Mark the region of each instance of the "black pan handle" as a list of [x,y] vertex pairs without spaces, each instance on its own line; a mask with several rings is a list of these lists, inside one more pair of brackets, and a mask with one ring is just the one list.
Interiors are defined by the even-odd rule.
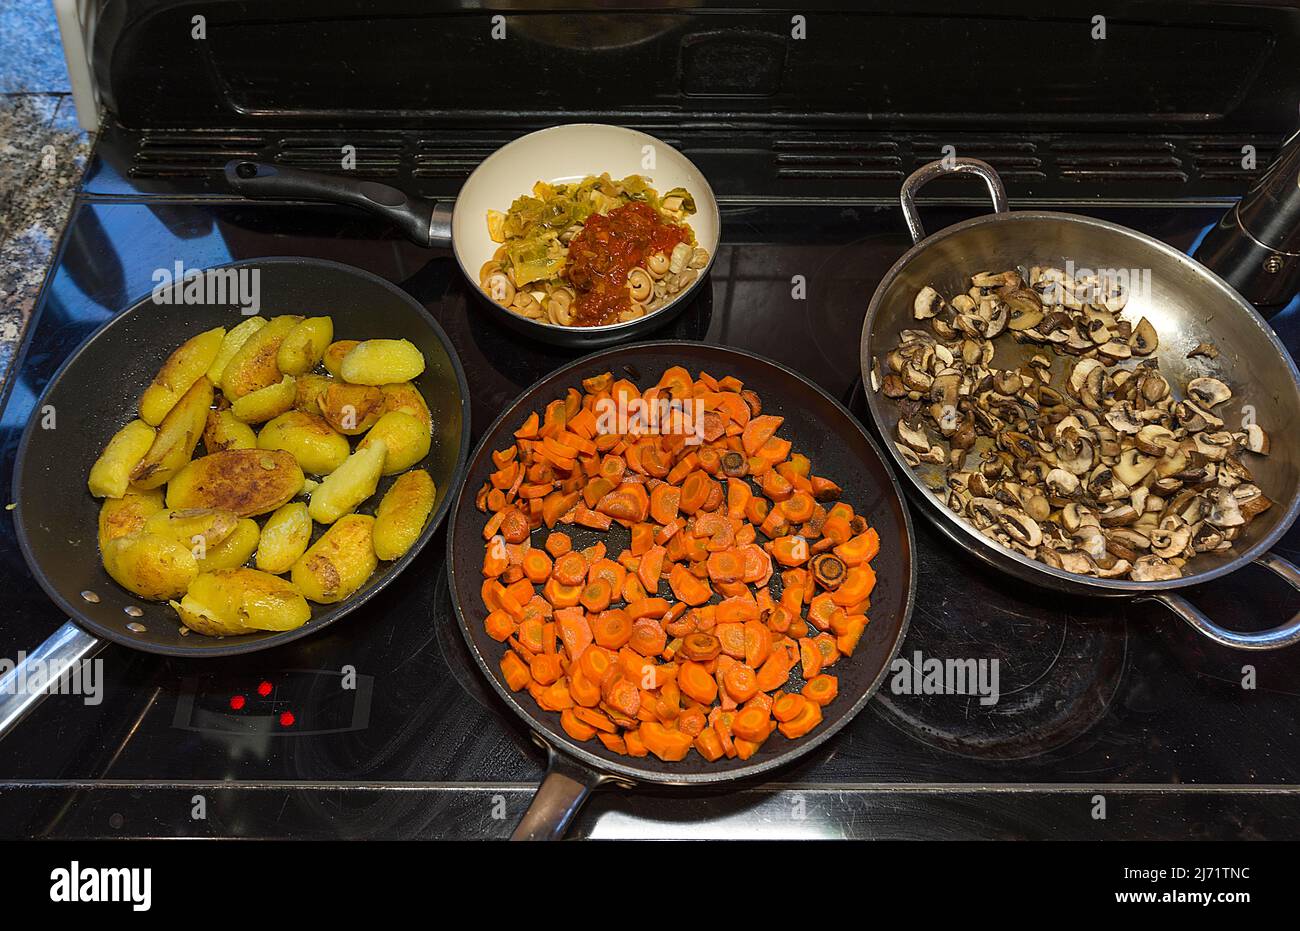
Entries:
[[38,648],[24,657],[22,661],[0,679],[0,740],[14,728],[49,695],[49,687],[74,665],[95,655],[107,645],[108,641],[89,634],[69,619]]
[[411,197],[397,188],[372,181],[314,172],[247,160],[232,160],[225,165],[225,176],[232,189],[250,198],[263,199],[307,199],[360,207],[388,220],[409,239],[422,247],[451,245],[451,210],[449,206]]
[[558,840],[562,838],[573,818],[594,789],[610,778],[583,766],[548,746],[548,767],[542,782],[523,817],[511,836],[511,840]]

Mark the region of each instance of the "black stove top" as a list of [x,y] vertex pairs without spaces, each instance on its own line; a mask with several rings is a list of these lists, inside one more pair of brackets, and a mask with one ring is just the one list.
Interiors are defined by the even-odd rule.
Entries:
[[[1000,700],[988,706],[974,696],[911,694],[887,684],[862,714],[826,746],[768,780],[719,791],[615,790],[597,792],[571,833],[584,836],[903,837],[1287,837],[1300,830],[1300,650],[1251,655],[1212,646],[1157,606],[1062,598],[1005,578],[964,555],[918,518],[918,601],[901,657],[998,659]],[[544,755],[480,679],[457,630],[444,575],[445,529],[401,578],[343,623],[278,649],[231,659],[181,661],[110,647],[103,655],[103,703],[54,695],[0,746],[0,834],[54,836],[507,837],[544,770]],[[61,253],[30,328],[0,421],[0,484],[9,487],[16,443],[42,388],[64,357],[96,327],[149,289],[154,268],[201,267],[260,256],[304,255],[349,262],[409,290],[441,322],[459,353],[471,385],[475,438],[521,389],[573,356],[522,341],[484,314],[447,253],[416,249],[364,215],[342,209],[91,195],[80,197]],[[864,417],[857,357],[861,320],[874,285],[908,245],[896,206],[723,202],[723,239],[708,289],[658,336],[733,345],[774,358],[809,376]],[[16,547],[11,516],[0,511],[0,586],[6,593],[0,657],[33,649],[64,620],[35,584]],[[1266,571],[1251,568],[1190,596],[1230,627],[1270,627],[1295,610],[1297,599]],[[1172,204],[1088,210],[1188,249],[1222,210]],[[926,214],[931,230],[974,214],[978,207],[933,207]],[[1300,354],[1295,308],[1273,320],[1293,354]],[[1300,534],[1293,530],[1279,550],[1290,559],[1300,556]],[[806,282],[806,299],[792,297],[796,275]]]

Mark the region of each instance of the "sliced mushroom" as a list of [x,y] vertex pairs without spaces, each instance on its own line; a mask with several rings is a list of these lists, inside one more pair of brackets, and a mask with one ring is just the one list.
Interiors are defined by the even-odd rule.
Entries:
[[1126,404],[1118,407],[1106,413],[1105,418],[1107,422],[1118,434],[1137,434],[1142,430],[1145,424],[1134,410]]
[[1058,496],[1067,497],[1073,496],[1079,491],[1080,483],[1076,475],[1065,469],[1057,467],[1049,470],[1044,479],[1045,484]]
[[1138,485],[1155,466],[1157,460],[1153,457],[1145,454],[1138,448],[1134,447],[1122,451],[1119,462],[1114,466],[1114,474],[1121,482],[1130,487]]
[[1270,448],[1270,441],[1267,433],[1254,422],[1245,427],[1246,440],[1245,448],[1251,452],[1263,455],[1268,455]]
[[1152,531],[1150,538],[1151,542],[1151,552],[1158,556],[1166,559],[1182,555],[1187,549],[1191,541],[1193,531],[1190,527],[1184,524],[1179,520],[1179,526],[1171,528],[1158,528]]
[[1007,533],[1017,542],[1029,548],[1036,548],[1042,541],[1042,535],[1041,530],[1037,522],[1022,510],[1011,508],[1003,510],[999,517],[999,523]]
[[913,314],[916,319],[926,319],[934,317],[946,308],[946,303],[936,290],[932,287],[927,285],[920,290],[914,299]]
[[1144,356],[1149,355],[1157,349],[1159,344],[1158,334],[1154,327],[1146,318],[1142,317],[1129,338],[1128,345],[1133,355]]
[[1167,562],[1159,556],[1147,555],[1139,558],[1134,564],[1129,576],[1132,580],[1141,582],[1152,581],[1166,581],[1180,578],[1183,574],[1178,567]]
[[1178,447],[1178,442],[1172,430],[1157,424],[1147,424],[1139,429],[1134,438],[1135,445],[1143,452],[1149,455],[1161,457],[1172,454]]
[[1241,526],[1245,523],[1245,518],[1242,514],[1238,502],[1231,489],[1221,488],[1213,497],[1211,506],[1206,520],[1217,527],[1226,528]]
[[1128,344],[1115,341],[1110,341],[1098,346],[1097,351],[1111,359],[1117,361],[1132,357],[1132,350]]
[[1122,578],[1128,575],[1132,571],[1132,566],[1129,560],[1124,558],[1117,558],[1111,566],[1107,568],[1098,567],[1095,573],[1099,578]]
[[1229,400],[1232,396],[1231,389],[1223,382],[1213,377],[1198,377],[1189,382],[1187,386],[1187,393],[1205,408],[1212,408]]

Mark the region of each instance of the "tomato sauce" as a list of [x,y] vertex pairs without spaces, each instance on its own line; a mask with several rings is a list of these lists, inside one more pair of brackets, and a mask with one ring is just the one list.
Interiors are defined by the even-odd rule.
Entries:
[[664,222],[650,205],[640,202],[632,202],[603,215],[593,214],[570,243],[566,273],[576,290],[574,325],[596,326],[615,322],[620,313],[631,308],[631,298],[627,288],[628,273],[635,267],[643,266],[650,255],[657,253],[670,254],[677,244],[689,242],[690,236],[685,228]]

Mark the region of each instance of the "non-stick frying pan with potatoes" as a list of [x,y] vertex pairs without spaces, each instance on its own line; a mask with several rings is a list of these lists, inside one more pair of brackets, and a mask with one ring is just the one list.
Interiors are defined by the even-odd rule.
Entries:
[[[236,263],[223,268],[257,274],[261,315],[298,314],[333,317],[336,339],[400,338],[411,341],[424,356],[426,368],[414,381],[430,408],[434,428],[430,452],[416,467],[427,469],[437,488],[434,509],[418,540],[401,558],[381,565],[358,592],[336,605],[312,605],[312,619],[294,630],[218,638],[186,632],[168,604],[141,600],[110,579],[101,562],[96,531],[101,501],[87,492],[86,476],[110,437],[136,414],[141,394],[172,351],[190,337],[217,326],[232,327],[244,319],[239,307],[220,304],[159,303],[147,296],[105,324],[71,355],[47,386],[24,433],[17,456],[12,496],[17,538],[34,577],[68,620],[0,682],[0,737],[41,701],[45,693],[29,694],[14,687],[38,661],[55,670],[93,655],[111,642],[154,653],[186,657],[217,657],[268,649],[316,631],[358,608],[411,564],[443,518],[463,472],[469,441],[469,395],[462,367],[446,334],[418,302],[395,286],[367,272],[333,262],[299,258],[269,258]],[[388,476],[361,510],[371,510],[396,476]],[[52,409],[54,428],[40,414]]]

